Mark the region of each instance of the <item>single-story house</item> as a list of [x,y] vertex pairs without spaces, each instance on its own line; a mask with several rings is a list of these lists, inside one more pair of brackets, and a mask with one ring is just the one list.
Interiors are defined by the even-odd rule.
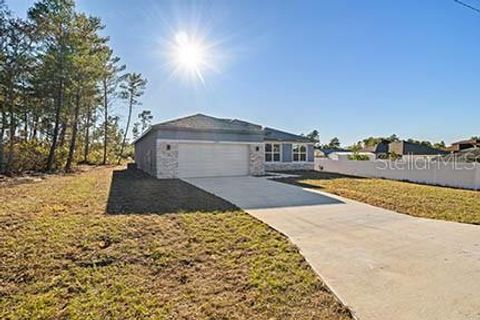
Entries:
[[355,160],[354,156],[361,156],[366,160],[370,161],[374,161],[376,159],[376,155],[374,153],[368,152],[364,152],[344,151],[335,151],[337,152],[333,152],[328,155],[328,158],[334,160]]
[[315,149],[315,157],[326,158],[328,158],[332,153],[339,152],[349,152],[350,150],[339,148],[318,148],[320,149]]
[[433,158],[434,161],[449,162],[462,162],[471,163],[475,162],[480,163],[480,148],[478,147],[473,147],[468,149],[464,149],[460,151],[446,155],[440,156]]
[[389,146],[390,142],[387,140],[382,139],[379,143],[370,146],[366,146],[361,150],[360,151],[364,153],[373,153],[377,159],[383,159],[388,158],[389,150]]
[[455,142],[448,148],[447,147],[447,151],[454,152],[459,152],[463,150],[474,148],[480,148],[480,139],[472,138],[472,139]]
[[419,158],[430,159],[440,155],[448,154],[448,152],[446,151],[431,147],[427,145],[406,141],[396,141],[389,144],[389,153],[394,155],[400,156],[404,159],[408,158],[412,158],[414,159]]
[[296,170],[314,170],[314,143],[305,137],[235,119],[222,119],[200,114],[189,116],[153,125],[139,138],[135,142],[135,161],[138,169],[158,178],[233,176],[248,175],[262,175],[267,171]]
[[387,159],[393,156],[404,159],[408,158],[412,159],[419,158],[423,158],[427,159],[442,155],[449,154],[446,151],[438,149],[422,144],[414,142],[406,141],[396,141],[390,142],[387,140],[382,140],[381,142],[375,145],[366,147],[361,150],[362,152],[371,153],[375,154],[376,159]]

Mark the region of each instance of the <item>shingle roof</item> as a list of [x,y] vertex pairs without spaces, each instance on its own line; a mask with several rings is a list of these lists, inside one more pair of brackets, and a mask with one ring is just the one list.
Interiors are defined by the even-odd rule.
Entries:
[[366,146],[359,151],[362,152],[368,152],[372,153],[381,154],[388,153],[388,149],[389,141],[385,140],[383,140],[378,143],[374,145],[370,146]]
[[340,148],[339,149],[329,148],[321,148],[317,150],[320,150],[323,154],[328,155],[335,152],[350,152],[351,150],[344,149]]
[[390,144],[390,146],[395,143],[403,143],[403,154],[414,155],[436,155],[447,154],[448,152],[428,146],[417,143],[410,142],[406,141],[402,141],[400,142],[394,142]]
[[236,119],[231,119],[217,118],[198,113],[198,114],[193,115],[160,123],[154,125],[138,139],[135,141],[138,141],[151,132],[159,129],[172,130],[179,130],[183,129],[192,130],[217,130],[221,131],[225,130],[230,131],[238,131],[255,134],[263,134],[265,140],[274,141],[305,142],[311,142],[308,138],[301,136],[270,128],[262,128],[262,126]]
[[306,138],[306,137],[289,133],[274,129],[266,127],[263,131],[264,131],[264,140],[271,141],[280,141],[299,142],[311,142],[310,139]]
[[480,162],[480,148],[476,147],[473,148],[465,149],[456,153],[452,154],[445,155],[434,158],[433,160],[442,161],[448,161],[469,162]]
[[459,144],[470,144],[475,145],[480,144],[480,140],[472,139],[468,139],[470,140],[465,140],[459,141],[452,143],[452,145]]
[[202,114],[197,114],[185,117],[161,123],[155,125],[155,127],[174,127],[178,128],[199,129],[209,129],[216,130],[214,129],[227,130],[261,130],[261,126],[247,122],[235,119],[229,119],[217,118],[209,116]]

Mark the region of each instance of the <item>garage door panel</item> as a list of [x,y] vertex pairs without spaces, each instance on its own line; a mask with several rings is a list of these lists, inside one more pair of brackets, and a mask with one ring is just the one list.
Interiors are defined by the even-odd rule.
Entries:
[[179,151],[178,172],[180,177],[197,177],[220,176],[225,176],[248,175],[248,146],[239,144],[179,144]]

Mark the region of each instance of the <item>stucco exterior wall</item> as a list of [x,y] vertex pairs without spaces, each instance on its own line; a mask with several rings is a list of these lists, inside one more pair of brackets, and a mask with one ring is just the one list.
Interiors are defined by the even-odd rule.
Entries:
[[157,168],[156,145],[156,139],[155,135],[146,135],[145,138],[135,144],[135,152],[134,156],[136,165],[138,169],[147,173],[153,176],[157,176]]

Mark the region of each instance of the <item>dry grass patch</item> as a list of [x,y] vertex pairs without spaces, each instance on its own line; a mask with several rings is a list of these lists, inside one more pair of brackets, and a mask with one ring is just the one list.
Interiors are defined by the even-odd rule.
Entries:
[[290,172],[301,176],[297,178],[277,179],[281,181],[310,188],[314,188],[345,197],[413,216],[475,224],[480,224],[480,192],[442,187],[432,186],[389,180],[352,177],[337,174],[310,171],[306,172]]
[[[323,285],[295,248],[281,235],[222,200],[185,183],[173,180],[162,182],[137,174],[122,176],[123,182],[132,192],[128,193],[118,185],[109,193],[113,169],[97,169],[78,176],[56,177],[34,184],[0,188],[0,319],[283,319],[351,319],[348,312]],[[202,212],[191,212],[192,203],[177,200],[186,192],[196,197]],[[137,194],[138,187],[151,188],[151,197]],[[108,202],[110,208],[118,214],[105,214]],[[134,197],[134,205],[129,204],[124,197]],[[159,211],[147,215],[146,208]],[[177,203],[179,207],[176,211],[172,203]],[[142,201],[153,202],[142,205]],[[166,213],[168,209],[177,213]],[[132,214],[137,210],[143,214]]]

